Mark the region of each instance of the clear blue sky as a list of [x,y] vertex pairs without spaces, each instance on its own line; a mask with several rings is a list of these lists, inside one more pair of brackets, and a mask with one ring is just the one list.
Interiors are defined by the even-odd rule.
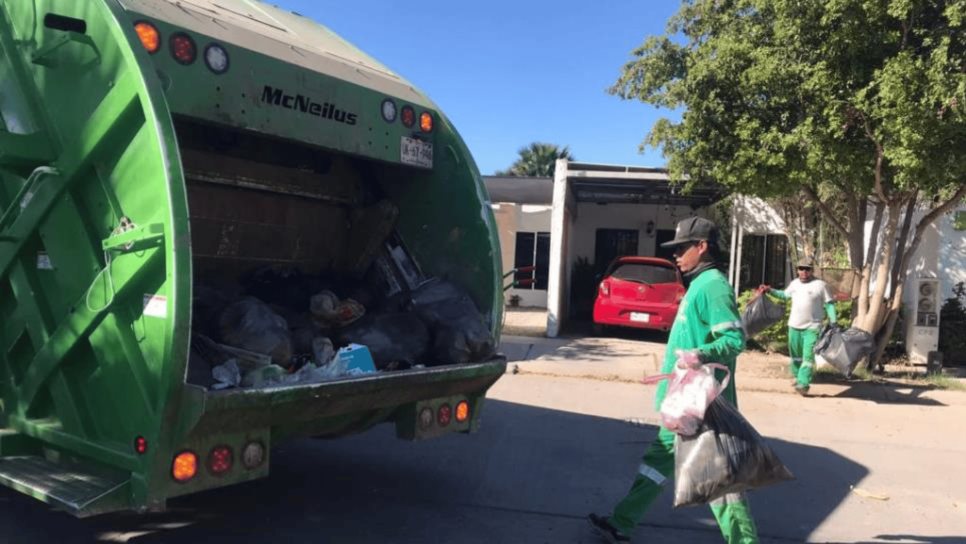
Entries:
[[557,0],[490,0],[485,2],[441,1],[356,0],[348,2],[319,2],[315,0],[269,0],[282,8],[292,10],[322,23],[420,88],[447,114],[469,146],[483,175],[508,167],[515,159],[519,148],[535,140],[568,146],[579,161],[646,166],[664,166],[660,150],[649,148],[641,155],[638,147],[656,119],[677,115],[667,110],[658,110],[639,102],[622,100],[604,91],[618,78],[621,68],[647,35],[663,33],[666,22],[680,4],[672,0]]

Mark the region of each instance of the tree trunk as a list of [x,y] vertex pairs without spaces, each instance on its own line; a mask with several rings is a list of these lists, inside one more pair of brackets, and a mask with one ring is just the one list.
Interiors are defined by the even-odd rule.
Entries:
[[863,256],[864,264],[862,268],[858,298],[858,309],[853,321],[859,327],[872,333],[872,329],[866,329],[862,324],[866,323],[870,312],[872,303],[869,292],[872,282],[873,267],[875,263],[875,250],[878,246],[879,234],[882,224],[883,215],[885,207],[880,201],[875,204],[874,218],[870,232],[868,249],[864,247],[864,224],[859,227],[860,246],[858,250]]
[[893,291],[897,288],[901,269],[904,262],[904,256],[907,251],[906,247],[911,227],[918,198],[918,190],[914,190],[909,199],[906,208],[901,232],[897,241],[897,247],[899,250],[894,261],[892,271],[890,275],[890,281]]
[[849,229],[845,237],[852,273],[852,283],[850,297],[852,301],[852,317],[853,323],[862,314],[860,304],[862,289],[863,270],[865,266],[864,251],[864,225],[866,213],[866,199],[856,199],[850,196],[848,200],[850,204],[848,221]]
[[[892,259],[895,253],[894,244],[887,241],[894,240],[898,226],[900,203],[893,202],[888,205],[888,217],[886,222],[881,253],[875,274],[875,286],[873,291],[868,295],[870,299],[868,313],[856,326],[875,335],[878,331],[880,322],[886,309],[885,296],[891,269]],[[878,247],[877,238],[870,238],[870,248]],[[871,270],[871,263],[867,263],[867,268]]]

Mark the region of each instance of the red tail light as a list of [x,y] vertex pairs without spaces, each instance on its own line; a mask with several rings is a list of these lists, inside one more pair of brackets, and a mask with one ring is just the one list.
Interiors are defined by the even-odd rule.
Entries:
[[405,105],[401,110],[401,119],[402,123],[405,127],[410,128],[414,126],[416,122],[416,117],[415,110],[411,106]]
[[186,65],[192,64],[196,58],[197,50],[194,42],[192,38],[186,34],[182,33],[178,33],[171,36],[170,43],[171,53],[175,60],[181,64]]
[[146,453],[148,448],[147,440],[141,436],[137,436],[135,440],[135,450],[137,453],[142,455]]
[[210,472],[215,475],[221,475],[227,472],[231,469],[233,462],[233,454],[231,448],[227,446],[216,446],[209,453],[207,461],[207,465]]
[[600,293],[604,296],[610,296],[610,287],[609,282],[605,280],[605,281],[601,282],[600,287]]
[[451,422],[452,416],[452,407],[448,404],[444,404],[439,407],[437,414],[437,421],[440,426],[447,426]]

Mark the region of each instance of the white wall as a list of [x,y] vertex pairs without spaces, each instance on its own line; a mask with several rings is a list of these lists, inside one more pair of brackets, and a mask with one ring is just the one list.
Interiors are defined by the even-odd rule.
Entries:
[[[912,304],[914,300],[915,279],[922,277],[938,278],[940,283],[940,305],[947,299],[954,296],[953,289],[958,282],[966,282],[966,231],[959,231],[954,228],[955,212],[940,217],[936,222],[925,231],[918,249],[911,261],[904,291],[904,302],[907,306]],[[920,221],[922,213],[917,213],[914,221]],[[966,207],[959,208],[958,212],[966,212]]]
[[[661,229],[673,230],[677,222],[693,215],[706,216],[704,210],[693,212],[688,206],[675,206],[632,204],[610,204],[602,205],[582,202],[577,204],[577,219],[572,232],[573,243],[568,268],[580,257],[587,258],[591,263],[595,259],[596,229],[625,229],[638,231],[638,255],[650,256],[655,254],[656,231]],[[647,235],[645,230],[648,221],[655,221],[654,233]]]
[[740,195],[735,198],[733,210],[738,218],[743,234],[785,234],[785,224],[783,218],[775,209],[760,198]]
[[[954,226],[955,212],[939,219],[939,252],[940,258],[938,270],[941,281],[941,303],[954,296],[953,289],[958,282],[966,282],[966,231],[956,230]],[[956,210],[960,213],[966,214],[966,205]]]
[[[550,232],[552,207],[548,205],[522,205],[510,203],[498,203],[492,205],[497,222],[501,246],[501,255],[505,274],[514,268],[516,232]],[[513,289],[506,290],[505,299],[514,295],[520,296],[520,306],[547,307],[547,290],[525,289]]]

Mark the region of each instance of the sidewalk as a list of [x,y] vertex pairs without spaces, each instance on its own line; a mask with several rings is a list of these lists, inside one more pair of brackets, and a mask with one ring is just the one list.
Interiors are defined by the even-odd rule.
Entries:
[[[549,338],[522,336],[503,336],[500,349],[508,358],[508,372],[513,373],[639,383],[643,377],[659,374],[665,351],[665,344],[658,342],[605,337]],[[939,390],[921,385],[895,382],[881,383],[847,380],[843,377],[819,374],[811,387],[810,396],[863,398],[885,403],[917,403],[927,397],[943,397],[945,404],[966,404],[966,396],[963,392]],[[747,351],[738,356],[735,383],[739,390],[793,394],[791,379],[786,373],[787,359],[784,355]]]

